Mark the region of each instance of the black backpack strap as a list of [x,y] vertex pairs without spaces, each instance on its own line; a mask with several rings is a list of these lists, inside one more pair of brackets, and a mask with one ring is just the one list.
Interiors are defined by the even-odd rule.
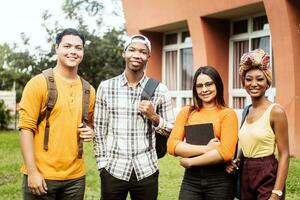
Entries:
[[[159,81],[149,78],[149,79],[146,84],[142,92],[141,96],[141,100],[151,100],[151,98],[154,94],[155,91],[159,84]],[[152,136],[152,124],[151,120],[147,120],[148,128],[147,133],[149,137],[149,149],[150,151],[153,147]]]
[[245,120],[247,115],[248,115],[249,111],[249,108],[253,105],[251,104],[247,106],[243,109],[242,115],[241,126],[240,126],[241,128]]
[[[247,106],[243,109],[242,116],[242,118],[240,128],[241,128],[246,119],[247,116],[249,112],[249,108],[253,105],[251,104]],[[238,142],[236,145],[236,149],[234,158],[242,158],[243,156],[243,154],[241,150],[242,149],[238,150]]]
[[156,89],[159,84],[159,81],[149,78],[149,79],[146,84],[142,92],[141,96],[141,100],[151,100],[152,95],[153,96]]
[[[89,113],[89,107],[90,89],[90,85],[87,81],[82,78],[81,77],[82,87],[82,106],[82,123],[86,126],[89,120],[88,111]],[[83,150],[83,141],[78,135],[78,158],[82,158]]]
[[40,114],[37,124],[38,125],[46,118],[45,134],[44,139],[44,149],[47,150],[48,150],[48,144],[50,128],[49,118],[52,110],[57,100],[57,91],[55,82],[54,77],[53,70],[54,69],[50,68],[48,69],[47,69],[42,72],[46,80],[47,84],[47,88],[48,92],[46,102],[46,107],[45,111]]

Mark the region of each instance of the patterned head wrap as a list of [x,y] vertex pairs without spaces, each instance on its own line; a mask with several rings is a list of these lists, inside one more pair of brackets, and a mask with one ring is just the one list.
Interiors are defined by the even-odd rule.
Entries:
[[245,53],[241,58],[239,72],[243,84],[244,86],[245,80],[245,76],[246,72],[252,69],[257,69],[261,70],[264,74],[267,80],[268,85],[270,86],[272,82],[272,70],[270,66],[270,56],[261,49],[255,49],[255,50]]

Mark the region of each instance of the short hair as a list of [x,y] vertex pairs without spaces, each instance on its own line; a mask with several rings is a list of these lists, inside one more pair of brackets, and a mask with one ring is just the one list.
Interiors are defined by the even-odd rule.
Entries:
[[61,32],[58,33],[56,37],[56,43],[58,46],[61,42],[62,38],[66,35],[72,35],[80,37],[81,41],[82,39],[83,47],[85,44],[85,40],[84,35],[79,32],[78,30],[72,28],[68,28],[66,29],[65,29]]
[[193,100],[194,106],[193,104],[193,109],[199,109],[203,108],[203,104],[197,93],[196,87],[197,83],[197,79],[199,75],[204,74],[210,77],[213,81],[216,87],[217,92],[216,97],[216,105],[219,106],[225,106],[224,95],[224,88],[222,80],[217,70],[211,66],[203,66],[199,68],[198,68],[195,73],[194,75],[193,82],[192,90],[193,94]]

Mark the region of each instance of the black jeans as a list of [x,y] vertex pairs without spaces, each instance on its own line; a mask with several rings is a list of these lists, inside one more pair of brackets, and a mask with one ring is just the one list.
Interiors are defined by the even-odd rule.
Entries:
[[180,200],[234,200],[234,178],[232,174],[228,174],[225,170],[225,164],[218,164],[216,165],[207,166],[201,167],[195,167],[185,170],[185,174],[183,179],[179,196]]
[[41,196],[35,195],[33,195],[30,191],[28,187],[27,181],[28,177],[24,174],[22,190],[23,188],[23,200],[83,200],[84,198],[85,186],[85,176],[79,178],[67,180],[45,180],[48,190],[47,189],[47,194]]
[[159,171],[156,172],[152,175],[139,181],[137,181],[136,175],[133,169],[131,177],[129,181],[125,181],[114,177],[110,174],[103,168],[100,173],[101,181],[101,200],[125,200],[129,191],[131,200],[156,200],[158,193],[158,181]]

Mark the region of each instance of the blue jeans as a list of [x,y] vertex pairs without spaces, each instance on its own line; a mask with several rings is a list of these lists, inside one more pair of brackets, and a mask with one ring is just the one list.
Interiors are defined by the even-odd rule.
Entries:
[[185,170],[184,178],[183,179],[179,196],[180,200],[234,200],[234,178],[232,174],[228,174],[225,170],[225,164],[218,164],[216,165],[207,166],[201,167],[195,167]]
[[24,174],[22,190],[23,188],[23,200],[83,200],[84,198],[85,184],[85,176],[74,179],[66,180],[45,180],[48,190],[47,189],[47,194],[41,196],[35,195],[33,195],[30,191],[28,187],[27,175],[25,175]]

